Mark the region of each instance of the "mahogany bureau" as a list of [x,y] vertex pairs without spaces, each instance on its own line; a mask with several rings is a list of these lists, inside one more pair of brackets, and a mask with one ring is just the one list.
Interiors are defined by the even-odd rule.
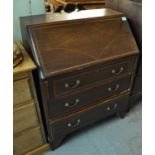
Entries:
[[61,143],[65,136],[74,131],[112,115],[116,114],[123,118],[128,107],[128,101],[133,82],[139,51],[126,18],[122,13],[109,9],[97,9],[95,10],[88,10],[67,14],[65,13],[61,14],[57,13],[49,15],[40,15],[21,18],[21,24],[23,41],[25,46],[30,52],[30,53],[38,67],[37,71],[34,75],[36,80],[36,85],[40,99],[40,106],[42,107],[47,131],[47,138],[53,150]]

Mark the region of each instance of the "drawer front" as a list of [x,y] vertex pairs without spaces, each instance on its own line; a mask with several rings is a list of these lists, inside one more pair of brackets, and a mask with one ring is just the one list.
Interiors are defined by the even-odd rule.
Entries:
[[14,81],[13,86],[13,101],[14,105],[16,105],[29,101],[33,98],[32,92],[30,88],[30,79],[26,78],[27,79],[17,80],[19,81]]
[[36,127],[38,128],[34,128],[30,130],[23,132],[22,132],[18,135],[14,136],[14,154],[17,155],[21,155],[26,153],[44,144],[42,136],[40,127]]
[[50,118],[59,117],[62,115],[62,116],[68,113],[73,113],[71,112],[78,111],[81,107],[86,106],[90,106],[91,104],[95,104],[93,103],[98,100],[105,99],[105,98],[120,94],[122,92],[128,91],[131,79],[131,76],[126,76],[126,77],[116,80],[112,82],[101,84],[90,89],[86,91],[78,93],[78,94],[66,97],[59,99],[54,100],[49,103],[49,109],[48,107],[49,113],[48,111],[49,115]]
[[83,71],[82,73],[75,75],[67,77],[54,80],[53,84],[54,86],[54,95],[57,96],[61,95],[65,93],[69,93],[81,88],[90,84],[104,80],[112,78],[116,78],[123,75],[132,73],[134,69],[135,59],[136,58],[125,59],[122,61],[115,63],[116,64],[112,63],[111,65],[103,65],[93,70],[89,71]]
[[128,100],[128,95],[125,95],[114,98],[111,100],[107,101],[98,103],[97,105],[82,111],[69,116],[64,118],[65,119],[58,120],[54,122],[51,122],[51,129],[53,133],[54,136],[57,137],[64,135],[81,128],[82,127],[88,125],[106,117],[107,117],[120,111],[120,110],[124,110],[127,108]]
[[30,128],[37,126],[39,124],[36,110],[35,105],[35,103],[31,103],[29,104],[28,104],[19,108],[14,110],[13,120],[14,128],[13,126],[14,130],[14,133],[17,133],[27,129]]

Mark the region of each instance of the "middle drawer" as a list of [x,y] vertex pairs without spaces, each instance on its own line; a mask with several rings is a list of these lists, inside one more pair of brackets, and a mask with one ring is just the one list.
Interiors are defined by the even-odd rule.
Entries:
[[128,57],[130,58],[120,59],[115,62],[116,61],[109,62],[109,64],[105,63],[106,64],[100,64],[100,66],[96,66],[95,68],[88,71],[89,70],[84,70],[80,73],[73,73],[71,76],[67,75],[64,77],[60,77],[56,79],[53,80],[53,88],[54,96],[57,97],[67,94],[70,94],[77,91],[89,86],[97,82],[109,79],[117,78],[128,74],[128,75],[133,73],[134,69],[135,61],[135,57]]
[[62,116],[66,114],[71,113],[77,111],[81,108],[85,106],[89,106],[95,104],[95,101],[102,100],[105,98],[120,94],[121,93],[127,91],[128,91],[131,79],[131,76],[126,76],[126,77],[107,83],[101,84],[87,90],[81,91],[81,92],[74,95],[73,95],[52,100],[48,105],[48,112],[49,118],[61,117]]

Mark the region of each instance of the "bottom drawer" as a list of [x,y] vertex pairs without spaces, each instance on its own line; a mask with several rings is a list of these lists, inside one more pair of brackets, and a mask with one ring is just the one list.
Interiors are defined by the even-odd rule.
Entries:
[[82,127],[88,125],[106,117],[124,110],[127,109],[128,102],[129,96],[127,93],[126,95],[122,95],[115,97],[114,96],[111,100],[103,101],[89,108],[73,114],[66,117],[65,118],[53,121],[51,119],[51,127],[52,133],[54,137],[57,137],[65,135]]
[[30,130],[24,132],[20,132],[18,135],[14,136],[14,155],[20,155],[28,152],[44,144],[44,143],[40,127],[36,127],[38,128],[34,128]]

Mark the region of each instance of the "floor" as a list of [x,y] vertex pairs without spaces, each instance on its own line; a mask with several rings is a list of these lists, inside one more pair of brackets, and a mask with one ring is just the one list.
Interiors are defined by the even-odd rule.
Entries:
[[43,155],[141,155],[142,153],[141,149],[142,145],[141,143],[142,133],[141,129],[142,123],[142,107],[141,103],[139,103],[127,113],[127,115],[124,119],[116,118],[118,117],[113,117],[105,121],[100,122],[92,126],[88,127],[73,134],[66,138],[64,142],[60,147],[53,151],[49,151]]

